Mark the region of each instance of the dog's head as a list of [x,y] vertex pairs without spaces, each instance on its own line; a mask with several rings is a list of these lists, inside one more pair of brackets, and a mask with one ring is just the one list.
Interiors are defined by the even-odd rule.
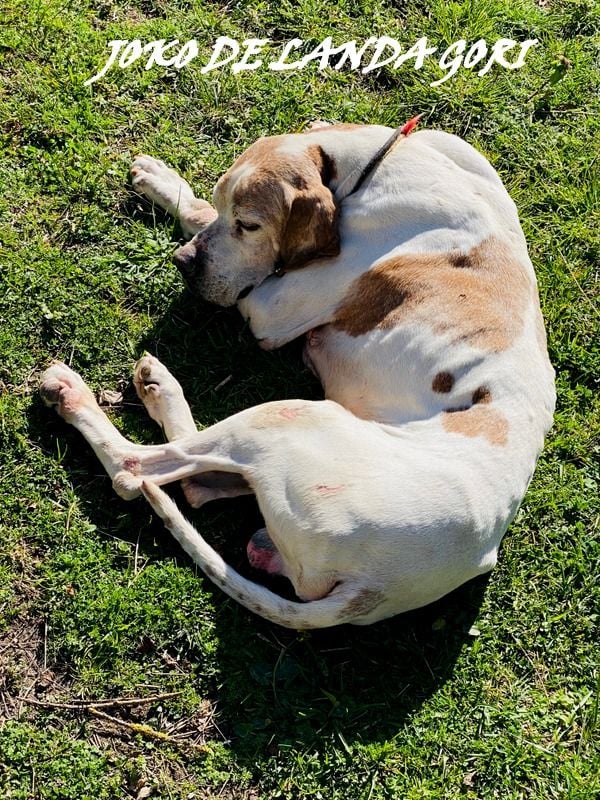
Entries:
[[249,148],[222,177],[215,187],[213,201],[219,217],[175,253],[174,260],[191,288],[207,300],[223,306],[230,306],[275,272],[297,269],[317,258],[339,254],[338,209],[329,184],[333,177],[334,164],[319,145],[309,145],[305,136],[296,135],[262,138]]

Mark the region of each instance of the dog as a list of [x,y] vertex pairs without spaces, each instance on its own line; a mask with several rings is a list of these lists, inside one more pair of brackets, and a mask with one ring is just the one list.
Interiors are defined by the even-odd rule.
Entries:
[[[126,500],[143,494],[171,532],[212,581],[246,608],[279,625],[301,630],[347,623],[365,625],[430,603],[496,564],[499,545],[525,494],[554,415],[555,391],[534,272],[515,206],[491,164],[463,139],[440,131],[365,125],[316,125],[305,132],[258,139],[216,183],[212,205],[195,197],[188,183],[162,162],[147,156],[136,157],[131,170],[134,189],[179,219],[188,242],[173,257],[190,287],[208,301],[224,306],[236,305],[262,348],[272,349],[305,335],[304,361],[323,383],[323,401],[288,400],[261,404],[198,432],[179,383],[157,359],[145,355],[136,365],[133,383],[150,416],[164,428],[167,444],[146,446],[129,443],[112,425],[81,378],[64,364],[55,363],[42,375],[41,396],[84,435],[106,469],[118,494]],[[266,525],[251,538],[247,551],[252,565],[289,578],[299,601],[289,601],[235,572],[199,534],[160,485],[181,479],[187,499],[195,508],[215,498],[254,493]]]

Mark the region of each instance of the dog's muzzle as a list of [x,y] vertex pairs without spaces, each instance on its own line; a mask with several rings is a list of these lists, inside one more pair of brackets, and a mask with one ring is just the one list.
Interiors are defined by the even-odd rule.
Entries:
[[179,248],[173,255],[173,262],[180,272],[188,284],[193,280],[198,264],[198,255],[197,248],[191,242]]

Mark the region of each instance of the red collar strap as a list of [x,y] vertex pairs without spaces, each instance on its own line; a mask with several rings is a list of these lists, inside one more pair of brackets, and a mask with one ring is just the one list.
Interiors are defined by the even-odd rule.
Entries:
[[341,197],[336,197],[338,203],[342,203],[349,196],[358,191],[364,182],[401,139],[406,137],[414,130],[424,114],[419,114],[397,128],[391,136],[369,161],[361,171],[352,189]]

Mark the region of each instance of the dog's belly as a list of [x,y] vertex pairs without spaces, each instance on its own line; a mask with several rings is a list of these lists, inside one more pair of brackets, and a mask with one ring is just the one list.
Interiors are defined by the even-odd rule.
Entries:
[[[432,387],[436,375],[446,374],[448,359],[447,348],[427,331],[408,328],[385,332],[375,331],[357,338],[350,336],[330,325],[324,325],[307,333],[304,351],[304,362],[321,381],[327,399],[334,400],[360,418],[395,424],[427,418],[441,411],[452,402],[452,392],[435,392]],[[456,353],[451,363],[460,363],[463,372],[471,354]]]
[[366,418],[367,405],[364,401],[364,391],[361,393],[360,376],[356,374],[357,362],[356,354],[349,351],[348,345],[341,340],[345,338],[330,325],[324,325],[307,332],[303,354],[303,359],[305,364],[321,382],[327,399],[335,400],[357,416]]
[[[459,341],[452,330],[445,334],[438,334],[428,325],[410,322],[387,330],[377,329],[356,338],[330,324],[308,332],[303,359],[321,381],[327,399],[334,400],[359,418],[395,425],[421,420],[478,406],[480,415],[483,408],[501,413],[511,425],[526,428],[532,437],[532,446],[537,452],[539,435],[544,435],[551,423],[554,401],[553,372],[545,351],[536,337],[536,319],[528,313],[523,331],[510,348],[497,352],[487,351]],[[460,417],[450,417],[455,423]]]

